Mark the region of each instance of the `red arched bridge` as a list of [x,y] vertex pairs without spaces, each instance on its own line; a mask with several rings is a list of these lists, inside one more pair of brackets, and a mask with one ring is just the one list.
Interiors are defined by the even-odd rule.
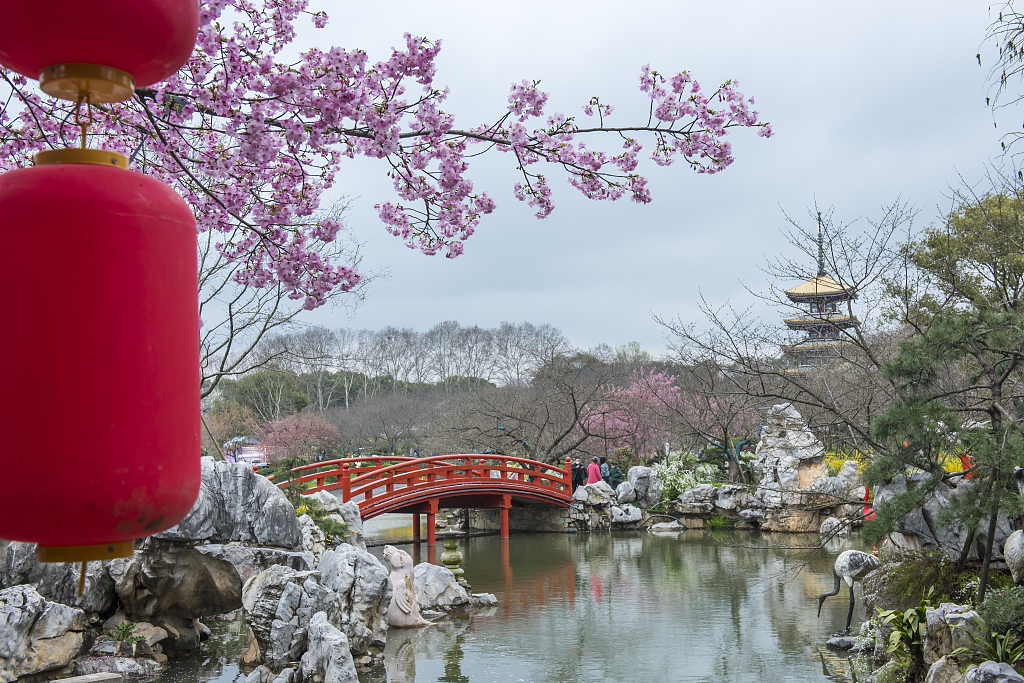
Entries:
[[[501,538],[509,537],[508,511],[513,507],[567,507],[572,503],[571,462],[567,457],[563,468],[533,460],[515,457],[493,457],[477,454],[461,454],[420,458],[375,456],[346,458],[311,464],[293,469],[292,483],[313,484],[305,493],[341,490],[340,501],[357,503],[364,521],[385,513],[413,513],[414,538],[419,539],[419,513],[427,513],[428,544],[435,543],[435,516],[440,508],[500,509]],[[281,488],[289,482],[274,482]]]

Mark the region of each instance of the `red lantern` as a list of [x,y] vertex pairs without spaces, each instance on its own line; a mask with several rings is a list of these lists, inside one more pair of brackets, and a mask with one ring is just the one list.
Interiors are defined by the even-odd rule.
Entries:
[[124,156],[103,150],[67,149],[39,153],[36,166],[0,174],[0,286],[6,294],[7,331],[0,338],[0,356],[6,365],[0,397],[0,422],[4,443],[0,470],[8,484],[0,501],[0,538],[38,542],[41,561],[81,561],[131,555],[134,539],[161,531],[177,523],[193,505],[200,483],[199,328],[197,305],[196,229],[191,209],[175,192],[155,179],[128,170]]
[[50,95],[75,100],[79,90],[89,90],[92,103],[117,101],[129,98],[134,89],[166,79],[185,63],[191,54],[198,31],[199,9],[197,0],[55,0],[45,3],[46,20],[40,20],[40,5],[22,0],[0,0],[0,65],[31,78],[39,78],[41,88]]

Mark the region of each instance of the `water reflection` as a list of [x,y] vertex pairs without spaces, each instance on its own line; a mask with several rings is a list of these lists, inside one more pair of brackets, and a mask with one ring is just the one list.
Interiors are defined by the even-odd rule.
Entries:
[[[831,562],[840,551],[862,545],[857,538],[836,542],[815,557],[805,550],[742,547],[715,542],[699,531],[668,535],[633,533],[574,535],[521,535],[504,542],[496,537],[471,538],[462,545],[466,558],[463,565],[475,590],[495,593],[500,603],[494,613],[408,632],[389,632],[385,670],[362,676],[361,681],[649,681],[656,680],[701,681],[849,681],[845,659],[820,647],[826,636],[845,626],[845,610],[823,611],[821,619],[815,618],[817,595],[831,587]],[[775,545],[806,545],[808,537],[772,535],[768,540]],[[763,539],[733,533],[727,540],[741,544],[764,543]],[[854,620],[864,618],[859,609]]]

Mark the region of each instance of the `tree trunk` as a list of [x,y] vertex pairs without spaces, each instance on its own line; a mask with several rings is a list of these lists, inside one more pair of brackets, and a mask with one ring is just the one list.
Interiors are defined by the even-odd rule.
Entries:
[[960,573],[964,571],[967,560],[976,535],[972,529],[968,534],[966,541],[956,564],[956,573]]
[[986,542],[985,553],[981,576],[980,575],[977,603],[980,606],[984,599],[989,575],[990,566],[999,511],[1000,493],[997,481],[994,486],[994,494],[995,500],[993,512],[989,522],[988,535]]

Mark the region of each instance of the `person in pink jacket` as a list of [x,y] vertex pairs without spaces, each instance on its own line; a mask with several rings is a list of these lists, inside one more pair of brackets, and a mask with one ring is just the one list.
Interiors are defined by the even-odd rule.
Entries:
[[588,479],[587,484],[593,484],[603,480],[602,479],[598,458],[594,457],[589,465],[587,469],[588,475]]

